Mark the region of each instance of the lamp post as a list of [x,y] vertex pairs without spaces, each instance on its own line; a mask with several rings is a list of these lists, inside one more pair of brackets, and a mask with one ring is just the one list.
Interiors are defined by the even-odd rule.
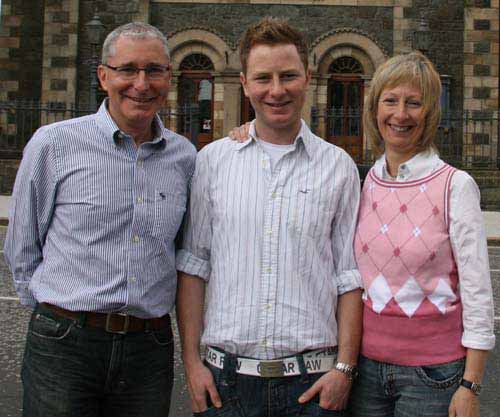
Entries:
[[418,29],[413,33],[413,48],[421,52],[426,56],[430,49],[431,35],[429,23],[423,11],[420,14],[420,21]]
[[97,109],[97,103],[96,98],[98,85],[97,76],[97,68],[99,60],[98,55],[98,50],[105,28],[100,19],[96,11],[95,11],[92,19],[85,25],[91,49],[91,56],[88,62],[90,69],[90,79],[89,100],[90,108],[94,113]]

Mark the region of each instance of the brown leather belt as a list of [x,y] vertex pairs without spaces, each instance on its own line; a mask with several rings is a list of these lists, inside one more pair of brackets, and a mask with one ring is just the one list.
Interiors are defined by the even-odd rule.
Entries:
[[49,309],[55,314],[68,319],[83,321],[84,325],[95,328],[99,328],[111,333],[126,334],[130,332],[139,332],[151,330],[159,330],[167,328],[170,324],[170,316],[167,314],[159,318],[144,319],[122,313],[77,312],[70,311],[54,305],[46,303],[40,304]]

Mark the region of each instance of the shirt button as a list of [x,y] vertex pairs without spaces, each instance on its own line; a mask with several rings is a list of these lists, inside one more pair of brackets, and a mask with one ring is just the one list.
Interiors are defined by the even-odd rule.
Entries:
[[269,273],[273,272],[272,271],[272,268],[268,267],[270,268],[266,268],[266,272]]
[[268,230],[267,233],[268,235],[272,235],[273,233],[273,231],[272,230]]
[[274,191],[271,195],[271,199],[272,197],[273,199],[277,197],[277,193],[275,192]]
[[142,197],[137,197],[137,203],[140,204],[144,201],[143,200]]
[[264,339],[261,341],[261,345],[264,346],[268,345],[267,344],[267,340],[265,339]]
[[134,276],[133,275],[130,279],[131,282],[134,283],[137,281],[136,277]]
[[133,242],[136,243],[138,243],[140,241],[140,237],[137,235],[136,234],[133,238]]
[[271,310],[272,309],[272,305],[273,304],[269,303],[267,305],[266,303],[266,307],[265,305],[266,310]]
[[143,162],[144,161],[141,160],[137,161],[137,166],[140,168],[142,168],[143,164]]

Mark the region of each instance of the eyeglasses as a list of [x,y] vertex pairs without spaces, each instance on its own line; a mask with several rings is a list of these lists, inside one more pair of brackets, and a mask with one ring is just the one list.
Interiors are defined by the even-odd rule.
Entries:
[[122,66],[116,67],[106,64],[102,64],[106,67],[116,72],[121,79],[126,80],[133,80],[138,77],[140,71],[144,71],[147,78],[151,80],[161,80],[165,78],[170,68],[169,66],[152,65],[144,68],[141,68],[133,66]]

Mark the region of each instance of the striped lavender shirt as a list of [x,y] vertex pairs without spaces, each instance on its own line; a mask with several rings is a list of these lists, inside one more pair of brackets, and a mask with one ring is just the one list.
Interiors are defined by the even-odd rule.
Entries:
[[272,172],[269,157],[256,140],[253,124],[250,133],[252,138],[242,144],[223,139],[207,146],[198,154],[183,248],[178,254],[177,263],[178,270],[201,277],[208,282],[204,331],[201,342],[244,356],[269,359],[317,348],[337,345],[337,329],[336,316],[337,296],[362,286],[353,253],[353,240],[359,200],[359,179],[356,167],[348,153],[314,136],[304,122],[294,148],[278,160]]
[[73,311],[121,311],[143,318],[163,316],[173,308],[176,288],[175,253],[174,242],[186,208],[188,188],[194,169],[196,151],[188,140],[164,128],[159,118],[155,119],[157,138],[137,148],[131,138],[120,132],[103,104],[96,114],[47,125],[38,130],[25,148],[23,159],[16,178],[5,246],[5,256],[13,274],[15,287],[23,304],[33,305],[37,302],[47,302]]

